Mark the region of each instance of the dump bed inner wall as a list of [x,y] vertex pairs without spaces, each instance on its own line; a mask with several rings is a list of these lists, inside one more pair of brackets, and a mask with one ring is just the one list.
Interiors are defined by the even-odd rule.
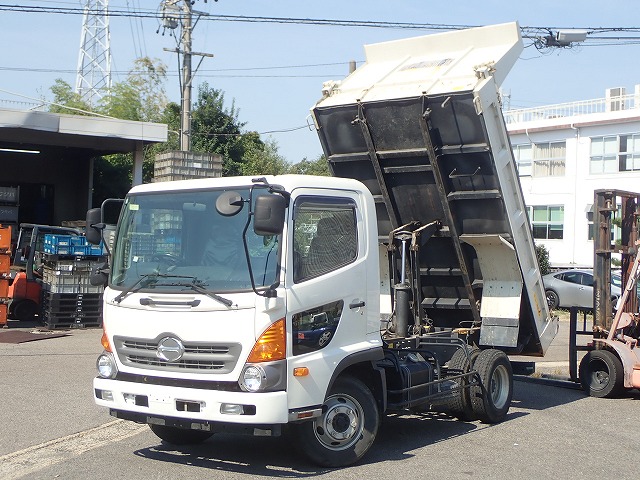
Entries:
[[[437,326],[448,327],[468,326],[479,319],[477,304],[482,295],[482,280],[474,249],[460,240],[461,235],[492,234],[511,240],[511,232],[500,185],[482,115],[478,115],[474,106],[474,92],[469,91],[452,94],[427,96],[315,108],[314,113],[319,130],[319,135],[333,175],[358,179],[367,186],[375,198],[378,216],[378,234],[383,241],[392,229],[413,221],[426,224],[438,219],[445,227],[420,250],[420,268],[424,310]],[[519,343],[532,352],[540,350],[529,305],[524,294],[520,320]]]

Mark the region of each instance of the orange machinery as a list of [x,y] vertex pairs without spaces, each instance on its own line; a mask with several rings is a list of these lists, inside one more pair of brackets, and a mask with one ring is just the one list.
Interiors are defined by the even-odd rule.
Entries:
[[10,273],[11,245],[11,226],[0,227],[0,326],[6,325],[8,308],[7,302],[9,294]]
[[24,223],[20,227],[16,250],[14,255],[12,269],[17,272],[8,288],[7,296],[9,297],[8,310],[8,318],[24,321],[34,320],[36,315],[40,313],[41,296],[42,288],[41,269],[43,261],[44,245],[44,238],[46,234],[74,235],[80,235],[81,231],[72,228]]

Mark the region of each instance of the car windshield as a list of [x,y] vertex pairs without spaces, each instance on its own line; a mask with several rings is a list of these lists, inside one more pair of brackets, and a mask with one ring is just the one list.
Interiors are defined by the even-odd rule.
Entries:
[[[249,215],[246,203],[238,214],[227,216],[221,215],[215,208],[216,201],[225,189],[146,193],[128,196],[125,201],[117,231],[110,282],[110,286],[123,290],[131,288],[143,277],[155,274],[169,274],[175,277],[187,277],[194,280],[196,285],[211,292],[232,292],[252,289],[249,267],[243,241],[243,232]],[[257,236],[250,224],[246,232],[248,255],[256,287],[268,287],[276,282],[279,270],[280,236]],[[168,292],[195,291],[190,285],[185,286],[178,282],[150,282],[143,288]],[[250,188],[234,189],[245,199],[249,199]]]

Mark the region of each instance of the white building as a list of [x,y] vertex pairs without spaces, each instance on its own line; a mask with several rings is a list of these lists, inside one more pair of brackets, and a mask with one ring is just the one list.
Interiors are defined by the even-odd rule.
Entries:
[[610,188],[640,193],[640,85],[636,85],[634,94],[626,95],[624,87],[608,89],[604,99],[592,100],[534,108],[504,111],[504,115],[518,168],[526,205],[528,206],[536,244],[544,244],[549,251],[550,263],[555,267],[592,267],[594,259],[592,217],[590,213],[594,199],[594,190]]

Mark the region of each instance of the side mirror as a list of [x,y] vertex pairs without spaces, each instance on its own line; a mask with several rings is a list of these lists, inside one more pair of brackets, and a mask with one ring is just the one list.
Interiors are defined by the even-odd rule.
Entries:
[[287,201],[283,196],[276,194],[256,196],[255,203],[253,225],[254,232],[261,236],[278,235],[282,233],[286,215]]
[[108,284],[108,280],[109,268],[107,263],[99,266],[94,267],[91,272],[89,277],[89,281],[92,286],[105,286]]
[[88,243],[95,245],[99,245],[102,241],[102,231],[104,228],[104,224],[101,223],[102,219],[101,208],[94,208],[87,211],[86,218],[86,230],[85,235]]

